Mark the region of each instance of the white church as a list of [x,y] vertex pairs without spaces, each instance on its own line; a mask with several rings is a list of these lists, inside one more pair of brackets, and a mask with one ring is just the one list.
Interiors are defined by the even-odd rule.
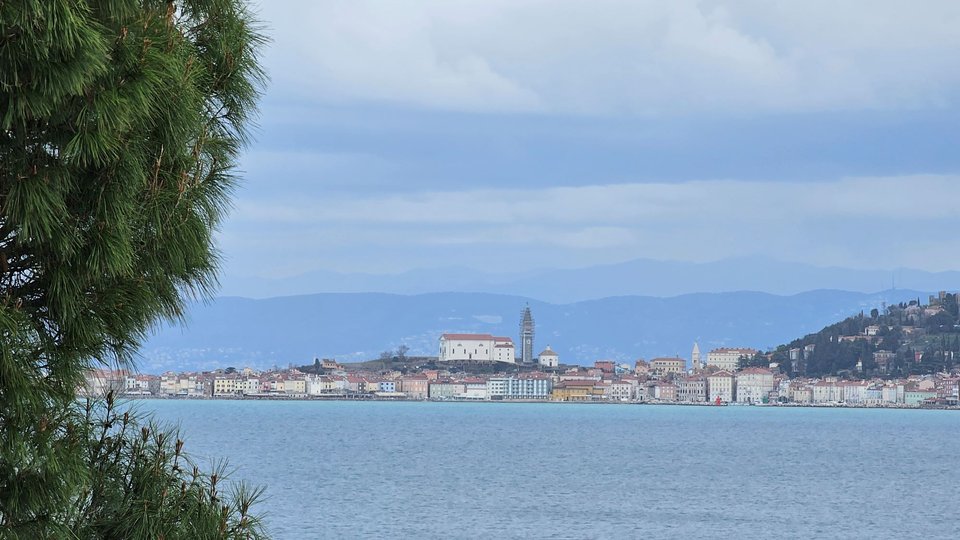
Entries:
[[447,333],[440,336],[439,362],[458,361],[490,361],[516,363],[514,341],[508,337],[494,336],[490,334],[461,334]]

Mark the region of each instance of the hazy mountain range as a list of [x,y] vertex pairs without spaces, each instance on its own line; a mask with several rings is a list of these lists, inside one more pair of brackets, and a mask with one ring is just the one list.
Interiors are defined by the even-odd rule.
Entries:
[[521,309],[528,302],[536,320],[536,351],[550,344],[564,363],[587,363],[606,358],[624,361],[678,354],[688,359],[694,339],[706,350],[723,345],[765,348],[784,343],[862,310],[919,297],[926,299],[926,293],[904,290],[869,293],[819,290],[793,295],[778,295],[756,292],[698,293],[671,297],[621,296],[569,303],[550,303],[518,296],[477,293],[436,293],[413,295],[374,293],[334,293],[258,299],[226,297],[192,307],[186,327],[169,327],[159,330],[142,350],[141,371],[157,373],[167,369],[182,370],[248,365],[258,367],[308,363],[316,356],[352,361],[376,358],[382,352],[406,343],[412,354],[436,355],[439,335],[444,332],[486,332],[516,337]]
[[614,296],[632,295],[665,297],[702,292],[758,291],[781,295],[790,295],[812,290],[831,289],[865,293],[896,288],[933,291],[955,288],[960,281],[960,271],[930,272],[915,269],[869,270],[816,266],[757,257],[732,259],[706,263],[675,262],[640,259],[617,264],[601,265],[577,269],[548,269],[517,273],[491,273],[456,267],[415,270],[399,273],[368,274],[358,273],[315,272],[282,279],[242,278],[228,277],[223,280],[223,295],[257,298],[320,293],[352,293],[373,291],[398,294],[417,294],[453,291],[466,291],[521,296],[557,303],[567,303]]

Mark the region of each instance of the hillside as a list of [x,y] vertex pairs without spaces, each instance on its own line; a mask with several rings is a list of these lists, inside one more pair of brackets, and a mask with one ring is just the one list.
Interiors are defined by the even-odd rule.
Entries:
[[882,302],[895,303],[917,297],[916,291],[900,291],[870,294],[835,291],[814,291],[790,296],[751,292],[682,295],[670,298],[624,296],[566,304],[551,304],[522,297],[475,293],[440,293],[409,296],[373,293],[307,295],[254,300],[229,296],[191,307],[186,327],[162,327],[142,348],[141,370],[150,372],[248,365],[256,367],[307,363],[317,356],[352,362],[375,359],[384,351],[406,344],[410,355],[436,356],[437,339],[442,332],[482,332],[516,337],[521,308],[529,302],[537,324],[536,351],[550,344],[564,363],[588,363],[605,358],[623,361],[667,355],[688,355],[695,339],[705,349],[723,346],[770,347],[849,315],[880,306]]
[[[960,359],[960,317],[958,311],[957,295],[940,293],[937,297],[931,296],[928,304],[921,304],[920,299],[896,303],[884,308],[862,312],[772,350],[770,359],[779,363],[784,371],[791,375],[818,377],[830,375],[900,377],[913,374],[925,374],[947,371],[955,367]],[[758,358],[753,363],[767,362],[766,358]]]

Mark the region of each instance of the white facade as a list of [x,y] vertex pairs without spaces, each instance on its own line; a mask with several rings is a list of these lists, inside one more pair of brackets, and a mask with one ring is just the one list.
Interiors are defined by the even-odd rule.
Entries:
[[869,387],[868,383],[861,381],[848,381],[843,384],[843,398],[846,403],[857,404],[868,402],[867,391]]
[[608,399],[615,401],[629,401],[633,399],[634,393],[634,386],[628,382],[612,382],[608,388]]
[[718,398],[723,402],[728,403],[734,401],[735,394],[734,379],[733,375],[729,372],[725,371],[720,371],[707,376],[707,387],[706,389],[709,402],[714,403]]
[[499,337],[488,334],[443,334],[440,339],[439,361],[443,362],[450,361],[493,361],[515,363],[515,350],[512,339],[508,337]]
[[487,393],[489,398],[494,399],[549,399],[552,391],[552,380],[547,378],[519,378],[509,377],[507,378],[492,378],[487,380]]
[[486,381],[481,382],[465,382],[465,390],[462,397],[465,399],[484,400],[488,398],[487,385]]
[[812,399],[813,403],[835,403],[843,400],[842,386],[839,385],[833,382],[826,381],[822,381],[813,385],[813,392]]
[[905,389],[904,385],[900,384],[895,385],[885,385],[881,390],[881,397],[882,401],[890,403],[904,403]]
[[774,390],[774,379],[773,374],[770,370],[762,368],[748,368],[739,372],[736,377],[736,394],[735,398],[737,402],[746,403],[759,403],[764,402],[770,392]]
[[556,352],[553,351],[549,345],[548,345],[545,350],[540,353],[538,360],[540,366],[548,368],[554,368],[558,367],[559,363],[559,358]]

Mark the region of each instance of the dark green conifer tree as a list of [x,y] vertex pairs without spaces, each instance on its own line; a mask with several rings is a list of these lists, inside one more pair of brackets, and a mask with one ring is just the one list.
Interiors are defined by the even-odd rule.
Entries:
[[0,538],[187,538],[259,536],[259,523],[248,514],[250,495],[222,498],[219,475],[203,474],[186,464],[176,435],[119,411],[112,400],[83,407],[76,394],[90,366],[130,365],[131,355],[154,323],[180,317],[187,299],[212,292],[218,255],[210,237],[222,219],[234,181],[232,172],[265,78],[257,60],[264,38],[242,0],[1,0],[0,5]]

